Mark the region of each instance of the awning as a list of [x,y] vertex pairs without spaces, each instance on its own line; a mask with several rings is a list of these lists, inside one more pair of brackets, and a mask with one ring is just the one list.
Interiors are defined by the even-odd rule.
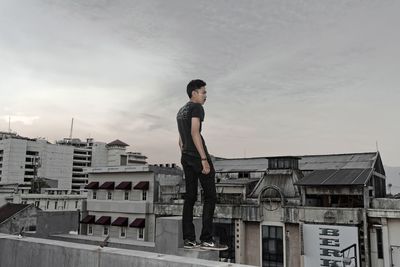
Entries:
[[132,182],[121,182],[121,183],[117,185],[115,189],[124,190],[131,190],[132,188]]
[[85,218],[80,221],[80,223],[87,224],[91,224],[95,223],[95,216],[93,215],[87,215]]
[[93,189],[91,190],[95,189],[98,189],[99,187],[99,182],[90,182],[89,184],[85,186],[85,189]]
[[141,218],[137,218],[139,219],[135,219],[129,226],[131,227],[140,228],[144,228],[145,226],[145,219]]
[[126,217],[119,217],[110,225],[115,226],[127,226],[128,224],[128,218]]
[[100,189],[113,190],[115,186],[115,182],[106,182],[102,184],[99,188]]
[[95,224],[102,225],[110,225],[111,223],[111,217],[109,216],[101,216],[95,223]]
[[142,181],[140,182],[134,186],[134,189],[141,190],[148,190],[149,188],[149,182],[147,181]]

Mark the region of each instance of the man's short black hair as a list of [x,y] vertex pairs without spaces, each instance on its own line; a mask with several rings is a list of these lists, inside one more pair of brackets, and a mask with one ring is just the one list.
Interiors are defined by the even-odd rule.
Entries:
[[192,93],[193,91],[199,89],[204,86],[206,86],[206,84],[203,80],[197,79],[189,82],[187,86],[187,93],[190,99],[192,95]]

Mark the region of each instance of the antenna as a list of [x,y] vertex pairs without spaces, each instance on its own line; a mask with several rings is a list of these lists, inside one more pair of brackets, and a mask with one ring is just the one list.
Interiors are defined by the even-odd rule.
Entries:
[[11,132],[11,117],[9,114],[9,125],[8,130],[10,134]]
[[70,132],[69,139],[72,139],[73,128],[74,118],[72,118]]

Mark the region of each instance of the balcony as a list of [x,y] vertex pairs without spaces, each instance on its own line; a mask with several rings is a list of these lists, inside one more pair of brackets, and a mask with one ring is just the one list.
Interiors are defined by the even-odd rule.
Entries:
[[123,201],[103,200],[99,200],[87,199],[87,210],[95,212],[105,212],[128,213],[133,213],[146,214],[153,213],[153,204],[149,202],[141,201]]

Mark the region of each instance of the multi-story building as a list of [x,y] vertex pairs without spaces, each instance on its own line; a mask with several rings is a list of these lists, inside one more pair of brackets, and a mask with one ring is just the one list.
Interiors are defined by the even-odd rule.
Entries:
[[[113,239],[124,239],[150,241],[154,243],[155,235],[155,218],[153,204],[162,198],[166,201],[168,201],[176,196],[176,194],[169,194],[161,196],[161,188],[167,189],[171,186],[175,188],[182,181],[182,171],[174,165],[168,166],[157,166],[145,164],[133,165],[98,167],[87,168],[89,176],[89,184],[85,187],[88,191],[87,210],[87,215],[81,221],[81,234],[97,236],[109,236]],[[122,163],[126,163],[124,159]]]
[[54,179],[58,181],[58,187],[61,189],[67,189],[71,188],[72,162],[73,149],[69,147],[53,144],[43,139],[32,139],[20,136],[13,133],[2,133],[0,136],[0,183],[16,183],[25,188],[30,188],[32,180],[35,174],[35,168],[37,168],[37,177]]
[[32,204],[38,208],[44,211],[73,211],[82,210],[83,203],[87,198],[87,194],[83,193],[79,191],[75,191],[60,189],[51,188],[47,189],[44,189],[42,193],[35,194],[24,192],[26,190],[18,190],[18,192],[12,194],[5,198],[8,203],[21,204]]
[[127,144],[119,140],[116,140],[110,143],[96,142],[91,138],[86,139],[86,141],[82,141],[77,138],[66,138],[56,143],[60,145],[73,147],[72,177],[72,189],[83,189],[86,184],[87,186],[88,178],[88,174],[83,170],[88,167],[107,166],[133,165],[136,164],[145,164],[147,157],[138,152],[127,152],[126,150]]

